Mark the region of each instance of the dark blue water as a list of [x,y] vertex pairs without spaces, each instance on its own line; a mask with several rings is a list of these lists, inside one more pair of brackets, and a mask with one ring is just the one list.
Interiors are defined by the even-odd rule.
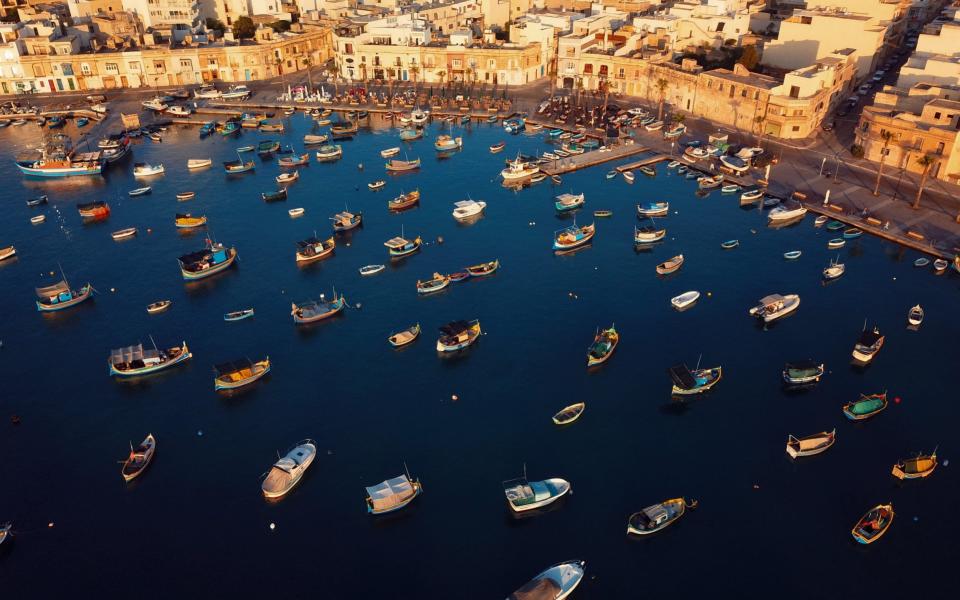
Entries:
[[[505,156],[547,150],[541,136],[509,136],[487,123],[457,130],[466,148],[449,159],[437,159],[431,136],[404,148],[425,161],[421,173],[386,178],[378,152],[401,143],[386,125],[344,143],[343,161],[304,167],[286,203],[264,204],[259,192],[275,189],[276,163],[258,161],[256,174],[227,178],[220,167],[236,147],[278,137],[297,146],[312,122],[298,113],[282,136],[244,132],[239,139],[198,139],[196,129],[170,130],[161,144],[139,143],[133,160],[165,163],[152,195],[133,199],[132,159],[95,181],[25,182],[8,159],[0,163],[6,190],[0,245],[15,244],[20,258],[0,264],[3,392],[0,396],[0,521],[14,519],[19,536],[0,564],[6,594],[21,598],[128,588],[139,596],[263,595],[334,598],[501,598],[548,565],[570,558],[586,559],[588,576],[575,598],[604,598],[774,591],[782,597],[946,596],[958,524],[951,514],[960,495],[953,465],[941,465],[929,480],[900,485],[889,474],[894,461],[939,444],[942,459],[951,459],[959,408],[947,383],[955,366],[957,276],[912,267],[915,254],[864,236],[839,252],[848,274],[829,286],[820,281],[832,233],[812,227],[812,216],[796,227],[770,231],[760,210],[741,210],[734,196],[695,196],[696,183],[665,172],[629,185],[598,166],[518,193],[502,188],[497,177]],[[195,356],[187,365],[133,385],[109,379],[105,363],[109,350],[152,336],[164,347],[186,339]],[[216,239],[237,246],[241,262],[229,272],[193,286],[182,282],[175,258],[203,246],[204,234],[184,235],[172,226],[175,212],[206,213]],[[525,462],[530,478],[565,477],[576,492],[558,510],[518,522],[508,516],[500,481],[521,475]],[[562,258],[550,252],[552,231],[571,222],[555,216],[552,196],[566,191],[587,193],[581,224],[598,208],[614,209],[589,249]],[[277,505],[263,502],[258,481],[280,451],[310,436],[322,452],[295,492]],[[93,302],[52,317],[35,312],[32,292],[60,262],[74,284],[90,281],[100,293]],[[339,239],[335,257],[307,269],[294,263],[294,241],[330,231],[329,217],[345,205],[364,212],[365,227]],[[365,513],[364,487],[401,473],[405,461],[425,492],[407,511],[376,520]],[[699,499],[700,507],[654,539],[627,540],[626,518],[646,505],[680,495]],[[213,392],[213,363],[268,354],[274,362],[272,375],[244,393],[225,398]],[[708,397],[672,402],[667,368],[677,362],[697,363],[724,366],[724,379]],[[296,328],[289,315],[290,302],[330,292],[334,285],[356,309],[311,329]],[[671,202],[667,242],[649,252],[634,252],[635,203],[665,199]],[[450,320],[479,318],[487,335],[463,357],[439,358],[434,349],[437,327]],[[439,296],[417,297],[415,280],[497,258],[503,266],[494,277],[455,284]],[[893,500],[898,516],[884,539],[869,547],[857,547],[848,531],[869,506]],[[401,232],[443,241],[373,277],[360,278],[360,265],[388,262],[383,242]],[[775,292],[801,294],[800,311],[765,331],[745,314],[759,297]],[[123,484],[116,461],[149,431],[157,436],[160,450],[148,473],[132,485]],[[779,384],[785,360],[821,359],[830,371],[817,389],[788,395]],[[859,393],[886,390],[903,400],[864,424],[847,423],[840,407]],[[794,463],[784,453],[785,437],[838,428],[838,442],[826,455]],[[866,318],[887,334],[886,346],[866,371],[849,367],[849,354]],[[615,323],[623,339],[613,359],[594,373],[585,370],[585,352],[597,327]],[[458,225],[450,215],[454,202],[468,197],[488,203],[485,217],[472,226]],[[74,204],[103,198],[114,210],[106,224],[82,225]],[[32,227],[23,199],[43,191],[51,195],[47,224]],[[582,420],[563,430],[550,423],[552,413],[579,400],[588,403]],[[385,337],[417,321],[425,328],[420,341],[397,352]],[[421,207],[390,215],[385,200],[419,186]],[[36,139],[30,126],[2,131],[8,157]],[[670,309],[669,298],[691,288],[705,293],[698,305],[682,314]],[[681,273],[658,279],[653,266],[681,251],[687,259]],[[928,315],[919,332],[906,329],[906,312],[920,302]],[[225,324],[222,313],[253,306],[255,319]],[[143,307],[161,297],[174,300],[169,312],[149,317]],[[115,243],[109,233],[132,225],[141,229],[137,239]],[[213,169],[188,174],[186,159],[213,157]],[[386,191],[369,193],[366,182],[387,178]],[[175,192],[196,190],[196,200],[178,204]],[[507,150],[491,156],[488,146],[507,137]],[[291,220],[286,209],[305,206],[306,216]],[[719,243],[740,238],[740,248],[724,252]],[[792,249],[804,250],[797,262],[781,258]]]

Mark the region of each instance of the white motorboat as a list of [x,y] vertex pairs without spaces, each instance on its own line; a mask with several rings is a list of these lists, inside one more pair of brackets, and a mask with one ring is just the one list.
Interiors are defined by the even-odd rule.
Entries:
[[696,302],[701,295],[699,291],[687,291],[671,299],[671,303],[676,309],[681,310],[690,306]]
[[389,158],[398,155],[400,151],[400,147],[393,147],[380,151],[381,157],[385,158]]
[[133,173],[134,177],[143,177],[156,175],[164,173],[164,167],[162,164],[152,165],[145,163],[135,163]]
[[173,116],[180,117],[186,117],[190,115],[193,111],[188,107],[183,106],[179,105],[170,106],[167,110],[167,113]]
[[145,108],[158,112],[162,112],[168,109],[167,103],[166,105],[161,98],[157,97],[143,102],[140,104]]
[[574,560],[554,565],[539,574],[509,596],[506,600],[562,600],[568,597],[573,592],[583,579],[585,571],[585,560]]
[[738,174],[742,174],[748,171],[750,167],[750,164],[742,158],[738,156],[722,155],[719,159],[723,165]]
[[501,176],[505,181],[509,181],[523,179],[530,177],[540,171],[539,167],[530,163],[526,163],[518,156],[516,160],[509,163],[509,166],[501,171]]
[[205,85],[194,91],[194,97],[198,99],[217,99],[222,96],[221,92],[214,87],[209,85]]
[[410,119],[414,124],[421,124],[425,123],[428,119],[429,112],[421,110],[419,107],[411,112]]
[[845,271],[845,265],[834,260],[831,260],[830,264],[823,271],[823,276],[825,280],[831,280],[836,279],[843,275]]
[[560,478],[553,478],[541,481],[528,482],[526,477],[503,482],[504,490],[508,505],[514,513],[520,513],[545,507],[560,499],[571,491],[570,483]]
[[291,218],[297,218],[301,216],[305,213],[305,209],[301,207],[296,208],[290,209],[289,208],[288,213]]
[[482,201],[475,201],[471,199],[455,202],[455,208],[452,213],[453,217],[458,220],[466,220],[482,213],[486,206],[486,202]]
[[221,94],[221,99],[247,99],[251,94],[251,92],[247,86],[243,85],[237,85],[235,86],[231,86],[228,91]]
[[192,170],[197,169],[208,167],[212,165],[212,159],[206,158],[208,159],[188,159],[187,168]]
[[911,308],[908,314],[908,324],[914,327],[918,327],[921,325],[924,318],[924,312],[922,307],[918,304]]
[[307,439],[299,442],[274,464],[262,483],[262,491],[266,498],[275,499],[283,497],[298,483],[315,458],[317,449],[314,440]]
[[749,314],[768,323],[791,313],[799,307],[800,301],[799,295],[793,294],[784,295],[776,294],[772,294],[761,299],[756,307],[750,309]]
[[791,208],[783,205],[779,205],[772,209],[768,214],[768,219],[771,221],[783,221],[792,220],[804,216],[807,212],[807,208],[802,206],[798,206]]

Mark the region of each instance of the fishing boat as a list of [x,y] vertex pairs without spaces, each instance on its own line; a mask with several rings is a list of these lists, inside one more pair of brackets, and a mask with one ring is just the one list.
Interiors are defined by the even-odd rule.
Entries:
[[223,320],[227,322],[233,322],[247,319],[255,316],[255,311],[252,307],[251,308],[243,309],[226,313],[223,316]]
[[295,303],[291,303],[291,315],[296,324],[308,324],[318,322],[332,317],[342,312],[346,305],[345,297],[341,293],[338,297],[334,288],[332,299],[327,301],[322,293],[319,300],[313,300],[299,304]]
[[681,254],[671,258],[664,262],[657,265],[656,268],[656,273],[660,275],[664,275],[673,273],[679,270],[682,266],[684,262],[684,256]]
[[471,321],[459,320],[461,321],[454,321],[440,327],[441,334],[437,341],[436,348],[438,352],[456,352],[467,348],[477,341],[482,333],[479,320],[475,319]]
[[528,178],[540,171],[539,167],[535,164],[524,162],[518,154],[517,159],[509,163],[509,166],[501,171],[501,177],[506,181],[514,181]]
[[30,199],[25,202],[28,207],[34,207],[42,205],[47,204],[48,200],[48,196],[46,194]]
[[175,227],[185,229],[194,228],[206,225],[207,221],[206,216],[202,215],[198,217],[194,217],[189,213],[182,214],[178,212],[175,216]]
[[788,437],[786,444],[786,453],[793,459],[816,455],[824,452],[834,444],[836,436],[836,428],[829,432],[825,431],[800,438],[795,437],[791,433]]
[[931,474],[935,469],[938,463],[936,449],[929,455],[920,454],[912,458],[903,460],[894,465],[892,471],[892,475],[901,480],[925,478]]
[[431,279],[422,281],[418,280],[416,284],[417,293],[420,295],[425,295],[441,291],[447,287],[450,283],[449,277],[443,275],[435,272]]
[[342,146],[338,145],[322,145],[316,152],[316,157],[319,162],[330,162],[338,160],[342,157]]
[[104,201],[95,201],[93,202],[77,204],[77,209],[80,216],[84,219],[102,219],[108,217],[111,211],[109,205]]
[[830,240],[829,240],[827,245],[828,249],[837,249],[841,248],[846,244],[846,240],[842,238],[835,238]]
[[576,195],[569,193],[565,193],[556,197],[555,206],[558,213],[562,213],[576,210],[585,205],[585,196],[583,193]]
[[518,589],[506,599],[509,600],[562,600],[570,596],[582,580],[585,572],[585,560],[573,560],[551,566]]
[[190,170],[194,170],[208,167],[212,165],[212,159],[206,158],[208,159],[189,159],[187,162],[187,168]]
[[68,281],[61,271],[62,280],[49,286],[34,288],[38,299],[36,303],[38,312],[53,312],[73,307],[93,297],[94,291],[92,285],[88,283],[76,290],[71,289]]
[[722,155],[718,158],[722,165],[737,174],[744,174],[749,170],[750,166],[749,162],[738,156],[732,155]]
[[161,350],[153,343],[153,349],[144,349],[142,344],[112,350],[107,360],[110,376],[121,377],[135,377],[154,373],[184,362],[193,357],[184,340],[180,346]]
[[227,248],[221,243],[215,243],[208,239],[206,248],[177,258],[183,279],[190,281],[197,280],[212,276],[229,268],[237,258],[237,251],[234,247]]
[[264,140],[259,142],[257,146],[257,151],[258,155],[264,156],[273,154],[280,149],[280,144],[278,141],[270,140]]
[[843,239],[854,239],[858,238],[862,235],[863,231],[857,228],[849,228],[843,231]]
[[380,264],[376,265],[368,265],[364,266],[359,269],[359,273],[363,276],[370,276],[379,273],[385,269],[385,265]]
[[162,112],[168,109],[168,106],[161,98],[157,97],[141,102],[141,105],[145,108],[157,112]]
[[920,257],[913,262],[914,266],[920,268],[925,267],[930,264],[930,260],[928,258],[924,257]]
[[411,503],[422,491],[422,484],[416,479],[412,479],[407,472],[394,478],[386,480],[379,484],[365,488],[367,496],[365,500],[369,514],[378,515],[390,513],[402,509]]
[[334,215],[331,219],[333,222],[333,230],[336,232],[342,232],[351,230],[361,225],[362,223],[362,212],[353,213],[348,211],[344,211]]
[[462,137],[457,137],[455,138],[445,134],[440,134],[436,139],[434,144],[435,150],[443,152],[448,151],[458,150],[462,148]]
[[399,140],[408,142],[416,140],[422,138],[423,134],[422,130],[413,128],[404,128],[399,134]]
[[655,202],[637,205],[637,214],[641,217],[658,217],[667,216],[669,212],[669,202]]
[[336,245],[334,236],[325,240],[321,240],[314,236],[304,240],[296,242],[296,248],[295,259],[297,263],[307,263],[326,258],[333,254]]
[[[627,533],[635,535],[649,535],[661,531],[681,518],[684,514],[688,505],[686,500],[681,497],[668,500],[645,508],[641,511],[631,515],[628,520]],[[697,504],[693,502],[688,506],[693,507]]]
[[132,237],[136,235],[138,231],[136,227],[131,227],[116,231],[111,234],[112,239],[117,240],[121,240],[126,239]]
[[284,456],[276,461],[266,475],[261,486],[264,497],[270,499],[278,499],[283,497],[295,487],[312,463],[317,453],[316,442],[310,439],[306,439],[299,442],[287,451]]
[[651,132],[660,130],[664,125],[664,121],[655,120],[643,126],[646,130]]
[[796,294],[779,295],[781,294],[771,294],[760,299],[757,305],[749,310],[749,315],[762,320],[766,323],[769,323],[792,313],[800,306],[800,296]]
[[453,217],[459,221],[465,221],[482,214],[487,204],[483,201],[475,201],[471,199],[454,202],[455,207],[452,213]]
[[748,190],[743,192],[740,197],[741,202],[747,203],[754,202],[761,199],[764,193],[762,189],[757,188],[757,189]]
[[6,247],[0,248],[0,261],[5,260],[12,257],[16,255],[16,251],[15,247],[11,245]]
[[388,209],[392,211],[401,211],[413,207],[419,203],[420,193],[418,189],[412,191],[407,193],[403,193],[395,198],[387,201]]
[[738,192],[740,190],[740,186],[736,184],[729,184],[721,187],[721,192],[724,194],[730,194]]
[[946,271],[949,265],[949,261],[942,259],[936,259],[934,262],[934,269],[937,274],[941,274]]
[[852,354],[854,360],[862,364],[867,364],[872,360],[882,347],[885,339],[885,337],[879,333],[879,329],[875,327],[871,330],[864,330],[854,347]]
[[378,180],[373,182],[368,183],[368,188],[373,191],[381,189],[386,185],[386,180]]
[[489,262],[468,267],[464,270],[472,277],[484,277],[492,274],[497,271],[500,265],[499,260],[494,260]]
[[656,177],[656,168],[649,166],[645,165],[638,168],[639,171],[645,175],[649,177]]
[[613,216],[613,210],[601,209],[593,212],[594,217],[601,218],[609,218]]
[[235,161],[227,161],[223,162],[224,169],[227,174],[240,174],[252,171],[255,169],[255,165],[254,161],[249,161],[245,162],[239,159]]
[[585,403],[580,402],[568,406],[556,413],[552,418],[555,425],[568,425],[580,418],[585,409]]
[[271,120],[265,119],[259,122],[258,127],[261,132],[283,132],[285,128],[284,124],[278,120]]
[[449,273],[448,276],[452,283],[463,281],[470,278],[472,276],[466,271],[458,271],[460,272]]
[[828,217],[825,215],[820,215],[815,219],[814,224],[815,227],[820,227],[825,224],[828,220]]
[[267,202],[282,201],[287,199],[288,193],[287,188],[282,188],[278,190],[273,192],[262,192],[261,195],[263,201]]
[[319,145],[327,142],[330,137],[326,135],[322,135],[306,134],[303,139],[303,144],[306,146]]
[[214,366],[215,376],[215,391],[237,389],[253,383],[263,377],[270,372],[271,366],[269,356],[263,359],[255,362],[245,358]]
[[824,364],[809,360],[805,360],[786,363],[783,373],[783,379],[785,383],[792,385],[804,385],[818,382],[825,371]]
[[921,325],[924,318],[924,312],[922,307],[918,304],[913,307],[909,310],[907,319],[910,326],[914,327],[918,327]]
[[569,482],[561,478],[552,478],[540,481],[529,481],[524,477],[504,481],[503,486],[507,504],[513,513],[521,513],[543,508],[557,501],[571,492],[571,486]]
[[856,523],[851,532],[855,540],[862,544],[871,544],[883,536],[887,531],[892,523],[895,514],[892,504],[881,504],[876,506],[871,509]]
[[722,377],[722,367],[706,368],[702,369],[698,368],[692,371],[684,364],[672,366],[668,371],[673,382],[672,391],[673,395],[690,395],[704,392],[710,389],[720,381]]
[[701,296],[700,291],[688,291],[672,298],[670,302],[673,307],[679,310],[682,310],[694,304]]
[[599,365],[607,361],[613,354],[619,342],[619,335],[613,326],[605,330],[598,330],[592,343],[588,349],[587,360],[587,366],[591,367]]
[[553,250],[559,252],[563,252],[584,246],[592,240],[596,232],[594,222],[589,225],[579,226],[576,223],[566,228],[558,230],[554,232]]
[[723,181],[723,174],[719,174],[715,176],[702,176],[697,179],[699,189],[706,190],[714,189],[720,187]]
[[505,142],[500,142],[490,146],[489,149],[490,153],[497,153],[501,151],[505,148]]
[[417,170],[420,168],[421,162],[419,158],[412,160],[406,160],[392,159],[385,163],[385,169],[389,172],[407,172]]
[[797,219],[805,215],[808,209],[802,206],[798,206],[791,208],[781,205],[775,208],[768,213],[768,219],[772,222],[779,222]]
[[735,248],[739,246],[739,241],[735,239],[731,239],[721,243],[721,248],[726,249],[731,249]]
[[135,163],[133,173],[134,177],[145,177],[163,174],[165,171],[163,164],[152,165],[145,163]]
[[[286,156],[278,160],[278,166],[285,168],[289,168],[308,165],[309,163],[309,154],[307,153],[291,156]],[[292,175],[296,175],[295,171]]]
[[795,250],[793,251],[788,251],[783,254],[784,259],[789,260],[795,260],[799,258],[802,254],[802,250]]
[[148,314],[157,314],[166,311],[172,304],[172,300],[162,300],[151,303],[147,305],[146,310]]
[[665,228],[658,229],[655,227],[650,226],[638,227],[635,226],[634,235],[634,243],[637,245],[649,244],[654,243],[663,239],[667,232]]
[[138,188],[128,191],[128,196],[132,197],[150,194],[152,190],[151,186],[142,187]]
[[46,144],[38,150],[39,156],[35,158],[16,158],[16,167],[25,175],[31,177],[56,177],[89,176],[102,174],[104,163],[103,157],[99,152],[75,153],[73,148],[68,147],[67,141],[58,138],[58,141]]
[[886,390],[882,393],[866,395],[862,394],[858,399],[847,403],[843,406],[843,412],[846,417],[851,420],[865,420],[881,412],[887,408],[888,404]]
[[392,333],[388,338],[388,342],[394,347],[400,347],[408,345],[417,339],[422,331],[419,323],[414,325],[397,333]]
[[44,222],[46,218],[45,215],[41,214],[30,218],[31,225],[32,224],[40,224]]
[[130,445],[130,452],[127,458],[122,462],[121,474],[125,482],[133,480],[144,472],[151,462],[155,454],[157,445],[156,439],[151,432],[136,448]]
[[281,185],[293,183],[299,179],[299,171],[294,171],[292,172],[286,172],[282,173],[275,178],[276,182]]
[[288,215],[292,218],[299,218],[305,214],[305,209],[301,207],[296,207],[298,208],[293,208],[288,210]]

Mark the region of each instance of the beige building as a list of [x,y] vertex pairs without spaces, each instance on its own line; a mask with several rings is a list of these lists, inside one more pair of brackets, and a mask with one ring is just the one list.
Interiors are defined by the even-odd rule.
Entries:
[[[877,94],[873,106],[864,107],[856,134],[856,143],[864,149],[864,158],[879,162],[883,156],[885,165],[920,173],[923,167],[916,162],[921,156],[928,155],[935,161],[929,167],[928,176],[954,183],[960,183],[960,87],[917,84],[908,89],[889,86]],[[893,135],[889,141],[884,139],[884,131]]]
[[950,21],[927,25],[918,37],[916,49],[899,71],[897,86],[906,89],[920,82],[941,85],[960,85],[960,21],[952,20]]

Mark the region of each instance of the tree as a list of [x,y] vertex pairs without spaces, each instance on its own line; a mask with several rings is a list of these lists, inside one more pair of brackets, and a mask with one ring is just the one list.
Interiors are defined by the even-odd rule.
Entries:
[[752,45],[748,45],[743,47],[742,53],[738,62],[749,70],[753,70],[759,62],[759,56],[756,48]]
[[658,120],[662,120],[663,116],[663,112],[667,86],[668,88],[669,82],[664,78],[659,78],[656,82],[656,86],[660,94],[658,114]]
[[445,70],[441,69],[436,74],[440,79],[441,86],[445,85],[444,84],[444,81],[447,74]]
[[[312,79],[311,72],[311,68],[313,64],[313,60],[312,55],[308,53],[303,60],[305,67],[308,80],[308,88],[307,93],[312,95],[313,89]],[[309,53],[309,47],[308,50]]]
[[677,113],[672,116],[672,121],[679,125],[680,124],[682,124],[685,120],[685,115],[681,113]]
[[875,184],[875,188],[873,192],[873,196],[878,196],[884,164],[887,154],[888,145],[894,136],[890,131],[882,130],[880,135],[883,140],[883,144],[881,152],[879,167]]
[[271,28],[276,32],[282,32],[289,31],[291,25],[289,21],[283,20],[279,20],[273,22],[267,25]]
[[922,167],[922,172],[918,190],[916,197],[911,207],[914,209],[919,209],[922,193],[923,193],[930,167],[935,163],[934,159],[930,155],[926,154],[917,159],[916,163]]
[[757,146],[762,148],[762,143],[763,137],[765,133],[763,126],[766,119],[765,115],[756,115],[754,118],[754,122],[756,126],[759,131],[757,139]]
[[413,80],[414,89],[416,90],[417,86],[418,78],[420,71],[420,67],[414,63],[409,69]]
[[211,30],[216,32],[218,36],[222,36],[226,29],[226,25],[218,19],[214,18],[207,18],[205,24],[207,29]]
[[233,36],[237,39],[249,39],[254,37],[257,29],[257,27],[252,20],[246,16],[242,16],[235,21],[232,27]]

